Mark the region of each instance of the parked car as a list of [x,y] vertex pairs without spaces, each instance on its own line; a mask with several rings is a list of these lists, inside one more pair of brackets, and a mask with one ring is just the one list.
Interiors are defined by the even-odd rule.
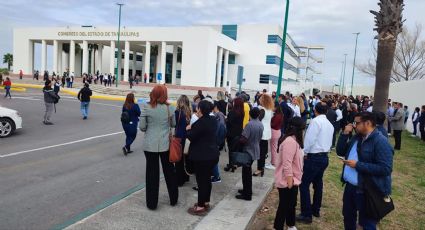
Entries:
[[17,129],[21,129],[22,127],[22,118],[19,113],[18,111],[0,106],[0,138],[8,137],[8,136],[12,135],[15,130]]

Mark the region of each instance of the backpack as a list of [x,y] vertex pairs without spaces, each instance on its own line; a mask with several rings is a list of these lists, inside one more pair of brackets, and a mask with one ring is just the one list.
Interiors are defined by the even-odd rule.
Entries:
[[56,97],[54,99],[53,103],[56,104],[59,102],[60,98],[60,97],[56,92]]
[[221,124],[220,119],[217,115],[216,117],[217,124],[216,135],[216,142],[219,147],[223,145],[225,141],[227,130],[226,131],[226,127],[222,122]]
[[130,122],[130,116],[128,111],[123,111],[121,115],[121,122],[124,124],[129,124]]

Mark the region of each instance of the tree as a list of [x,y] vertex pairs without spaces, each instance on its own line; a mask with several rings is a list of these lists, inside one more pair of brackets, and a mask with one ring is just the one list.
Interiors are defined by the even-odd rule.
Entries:
[[374,98],[374,103],[373,110],[375,111],[386,112],[387,108],[388,96],[390,80],[393,67],[397,37],[402,31],[402,27],[403,23],[402,14],[404,7],[404,0],[381,0],[378,4],[380,7],[380,12],[370,11],[375,17],[376,28],[374,30],[378,32],[376,39],[378,39],[375,85]]
[[[397,40],[394,63],[393,67],[390,82],[399,82],[404,81],[417,80],[425,78],[425,41],[420,40],[422,31],[422,26],[419,24],[417,24],[413,32],[411,32],[405,28],[403,30]],[[374,53],[374,57],[373,61],[369,60],[367,64],[360,64],[356,66],[358,70],[370,76],[375,77],[376,73],[376,46],[373,46]]]
[[3,63],[6,64],[7,62],[8,67],[8,71],[10,71],[10,68],[13,64],[13,55],[9,53],[6,53],[3,58]]

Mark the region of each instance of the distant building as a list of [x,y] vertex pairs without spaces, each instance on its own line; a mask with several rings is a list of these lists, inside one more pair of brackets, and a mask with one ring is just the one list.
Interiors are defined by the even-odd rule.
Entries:
[[[228,81],[231,87],[237,87],[238,68],[243,68],[243,76],[245,80],[242,85],[243,89],[260,90],[264,88],[275,91],[278,77],[282,39],[282,28],[278,25],[226,25],[208,26],[172,27],[126,27],[121,30],[120,45],[122,51],[119,78],[127,82],[129,77],[136,74],[140,76],[149,75],[149,82],[165,83],[181,85],[216,87],[228,87]],[[117,27],[54,27],[52,28],[20,28],[14,29],[14,71],[23,70],[25,74],[30,74],[36,69],[42,72],[46,70],[61,74],[68,70],[79,76],[83,73],[110,73],[115,74],[117,62]],[[297,82],[300,69],[300,52],[294,40],[288,35],[286,45],[286,51],[284,63],[284,90],[291,90],[289,84]],[[41,55],[34,56],[35,44],[41,44]],[[34,68],[34,59],[41,59],[40,67]],[[51,55],[47,55],[47,46],[53,46]],[[47,65],[47,56],[51,57],[51,67]]]

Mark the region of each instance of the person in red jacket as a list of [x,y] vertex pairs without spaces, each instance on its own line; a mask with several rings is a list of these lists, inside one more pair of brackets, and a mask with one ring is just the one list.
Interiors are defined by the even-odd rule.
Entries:
[[22,81],[23,74],[23,71],[21,70],[20,69],[19,76]]
[[11,98],[10,90],[11,88],[11,82],[8,76],[5,81],[4,80],[3,85],[6,91],[5,98],[8,96]]

